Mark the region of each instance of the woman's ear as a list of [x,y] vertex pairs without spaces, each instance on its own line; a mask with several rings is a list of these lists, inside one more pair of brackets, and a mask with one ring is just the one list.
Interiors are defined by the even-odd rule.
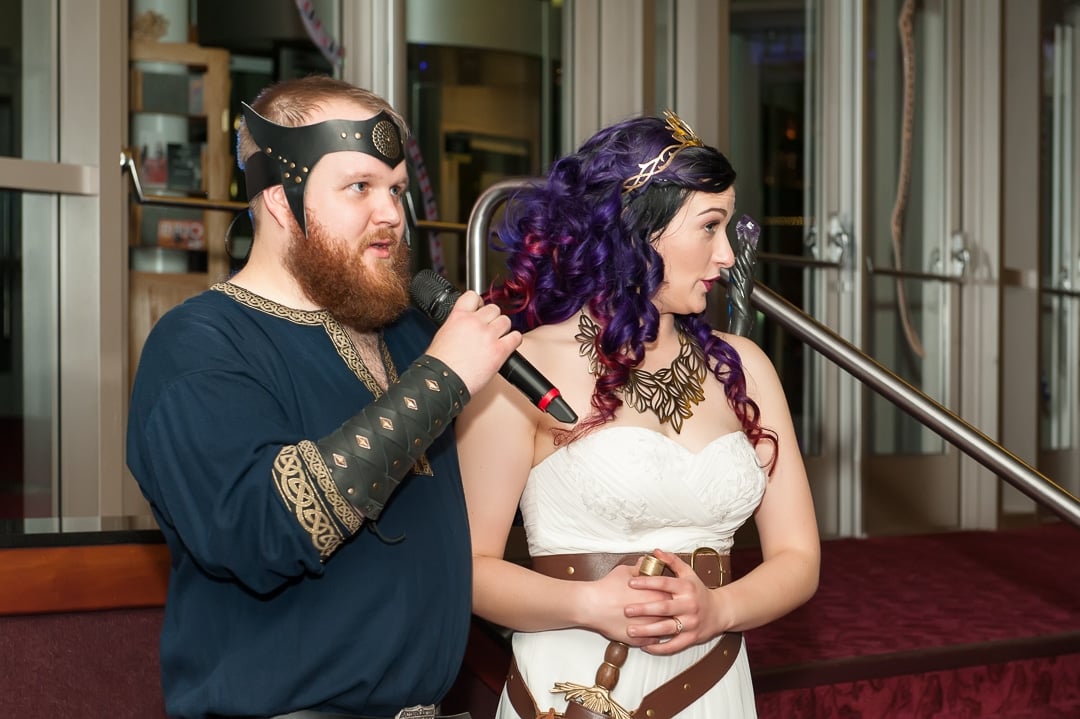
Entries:
[[266,188],[261,194],[262,199],[267,211],[273,219],[281,228],[286,229],[290,226],[289,218],[292,216],[292,212],[285,195],[283,185],[277,184]]

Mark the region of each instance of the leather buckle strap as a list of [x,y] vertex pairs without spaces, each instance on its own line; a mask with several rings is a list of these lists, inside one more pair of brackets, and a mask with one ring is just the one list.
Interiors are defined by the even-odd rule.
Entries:
[[[688,668],[644,696],[640,705],[631,714],[636,717],[648,717],[652,719],[670,719],[697,701],[729,671],[740,651],[743,635],[738,632],[729,632],[724,634],[714,647],[704,656]],[[512,658],[506,682],[507,696],[520,719],[548,719],[564,716],[551,708],[544,712],[539,709],[516,664],[516,659]]]
[[[469,713],[450,715],[440,715],[435,705],[417,705],[410,707],[404,708],[397,712],[391,719],[469,719]],[[312,710],[300,710],[286,714],[276,716],[269,719],[376,719],[360,715],[333,713],[325,713]]]
[[[602,578],[618,565],[635,565],[640,558],[649,552],[627,554],[601,553],[567,554],[536,556],[531,558],[532,570],[553,578],[582,581],[590,581]],[[707,588],[713,589],[731,581],[730,555],[722,555],[713,548],[704,547],[696,549],[691,553],[682,553],[677,556],[692,567]],[[669,568],[664,573],[669,576],[673,576]]]
[[545,712],[541,712],[519,672],[516,662],[516,657],[512,656],[506,681],[507,694],[513,708],[521,719],[550,719],[561,715],[554,712],[553,708]]
[[738,655],[742,644],[742,634],[738,632],[729,632],[724,634],[711,651],[685,670],[646,695],[634,715],[654,719],[669,719],[697,701],[728,672]]

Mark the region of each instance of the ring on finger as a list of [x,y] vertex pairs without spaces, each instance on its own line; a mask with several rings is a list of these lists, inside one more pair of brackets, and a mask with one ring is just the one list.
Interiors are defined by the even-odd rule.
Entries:
[[675,628],[674,635],[680,634],[683,630],[684,626],[681,620],[676,616],[671,616],[675,623]]

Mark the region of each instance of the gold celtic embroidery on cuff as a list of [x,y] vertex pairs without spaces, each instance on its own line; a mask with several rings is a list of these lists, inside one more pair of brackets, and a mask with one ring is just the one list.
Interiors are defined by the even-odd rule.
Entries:
[[[271,472],[280,497],[302,528],[310,535],[313,545],[324,560],[337,550],[344,538],[338,526],[332,521],[320,495],[312,483],[312,478],[305,468],[305,458],[301,457],[300,448],[296,446],[285,446],[277,455]],[[359,528],[359,520],[352,511],[354,524]],[[329,473],[322,467],[328,481]]]

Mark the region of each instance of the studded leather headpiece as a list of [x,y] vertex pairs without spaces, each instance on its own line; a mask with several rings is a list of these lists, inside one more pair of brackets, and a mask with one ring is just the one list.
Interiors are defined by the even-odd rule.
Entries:
[[326,154],[342,151],[362,152],[382,161],[392,169],[404,159],[402,134],[389,113],[382,111],[370,119],[361,121],[334,119],[313,124],[293,127],[282,126],[263,117],[246,103],[242,103],[245,121],[253,140],[260,150],[249,158],[244,167],[247,191],[249,201],[269,186],[282,184],[290,207],[302,231],[306,233],[304,194],[308,178],[315,165]]

